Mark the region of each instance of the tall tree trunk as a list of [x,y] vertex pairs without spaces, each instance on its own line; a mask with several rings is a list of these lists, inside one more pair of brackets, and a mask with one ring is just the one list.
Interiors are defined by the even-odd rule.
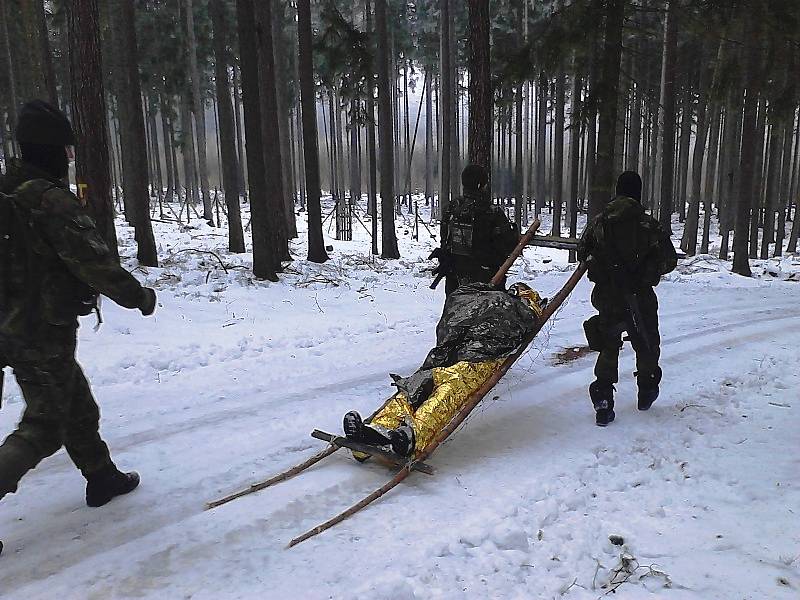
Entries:
[[683,113],[681,123],[681,133],[679,139],[679,155],[678,162],[679,184],[678,188],[675,194],[675,198],[680,216],[680,222],[684,222],[686,217],[687,185],[689,166],[689,152],[690,148],[692,115],[691,104],[687,94],[684,94],[683,107]]
[[222,182],[227,210],[229,251],[236,253],[245,253],[245,244],[240,211],[240,195],[235,126],[230,90],[229,67],[231,61],[228,46],[228,24],[226,20],[224,0],[212,0],[209,9],[212,23],[215,65],[215,88],[219,119],[219,133]]
[[261,279],[278,280],[277,273],[280,267],[280,256],[276,251],[274,241],[277,235],[267,191],[264,160],[264,142],[262,138],[262,119],[260,101],[258,47],[254,0],[237,0],[237,16],[240,50],[242,89],[244,109],[244,124],[247,153],[249,192],[252,220],[253,254],[253,271],[255,276]]
[[751,206],[750,199],[757,189],[757,180],[754,172],[755,160],[756,110],[759,91],[758,83],[761,65],[759,43],[759,26],[753,18],[742,11],[745,35],[744,52],[746,68],[746,91],[744,103],[742,127],[739,192],[736,222],[735,226],[733,272],[745,276],[751,276],[748,251],[748,233],[751,217]]
[[167,178],[167,188],[165,196],[165,202],[171,202],[176,189],[175,173],[176,167],[172,160],[172,156],[169,131],[166,112],[167,110],[166,99],[164,95],[160,94],[159,97],[161,129],[164,142],[165,167]]
[[719,138],[721,126],[721,112],[718,106],[712,105],[713,114],[709,137],[709,149],[706,160],[706,170],[703,197],[704,214],[703,225],[703,233],[701,242],[700,253],[705,254],[709,253],[711,221],[713,206],[714,185],[715,177],[718,167],[718,156]]
[[615,142],[618,113],[618,87],[620,79],[620,64],[625,4],[624,0],[607,0],[605,15],[605,34],[600,69],[600,80],[595,82],[599,104],[599,134],[591,187],[589,207],[589,219],[601,212],[604,205],[614,193]]
[[245,166],[246,160],[244,154],[244,134],[242,122],[241,98],[240,69],[234,61],[233,68],[233,105],[236,130],[238,173],[237,173],[239,184],[238,188],[242,196],[246,201],[248,196],[245,181]]
[[308,219],[308,261],[323,263],[329,259],[324,244],[321,210],[320,170],[317,125],[315,84],[314,79],[311,13],[310,0],[298,0],[298,34],[299,56],[300,94],[307,201]]
[[114,210],[111,192],[111,181],[108,136],[100,41],[99,14],[97,0],[72,0],[68,13],[68,32],[70,43],[70,75],[72,91],[72,119],[76,134],[76,180],[79,196],[89,208],[98,226],[98,230],[115,258],[119,259],[114,219]]
[[547,146],[546,137],[547,95],[548,82],[545,73],[542,71],[539,76],[537,89],[538,95],[537,139],[536,179],[535,216],[538,218],[545,204],[546,188],[546,150]]
[[395,230],[394,203],[394,156],[390,77],[389,69],[390,65],[387,43],[387,9],[386,0],[376,0],[375,7],[378,65],[378,107],[380,150],[382,241],[382,258],[395,259],[400,257]]
[[452,130],[453,126],[451,106],[453,105],[453,98],[452,79],[450,78],[452,57],[450,51],[449,37],[451,37],[452,17],[450,13],[450,0],[439,0],[440,12],[440,29],[441,91],[439,95],[440,107],[440,116],[442,124],[440,154],[441,161],[440,176],[440,190],[439,197],[441,221],[441,239],[443,244],[447,238],[447,229],[446,216],[449,210],[450,196],[450,185],[451,157]]
[[[368,158],[369,170],[369,202],[371,217],[371,250],[373,255],[377,255],[379,251],[378,246],[378,220],[377,197],[377,170],[376,137],[375,103],[374,98],[375,88],[374,74],[375,70],[373,62],[370,66],[370,75],[367,94],[367,109],[368,117],[366,125],[367,129]],[[365,6],[367,30],[370,35],[374,35],[372,9],[370,0],[366,0]]]
[[284,5],[283,0],[272,0],[272,35],[275,66],[276,97],[277,107],[277,120],[282,169],[282,190],[283,210],[285,218],[285,230],[288,238],[293,239],[298,238],[293,196],[293,184],[290,167],[291,163],[291,157],[289,141],[289,112],[287,100],[287,88],[289,87],[286,75],[288,70],[284,49],[288,44],[288,40],[284,39],[283,33],[283,23]]
[[[0,0],[0,49],[2,49],[3,58],[1,59],[0,72],[8,84],[7,96],[8,100],[8,130],[10,134],[16,125],[17,119],[17,106],[19,102],[15,80],[16,75],[11,52],[9,33],[9,20],[6,5],[7,0]],[[4,151],[6,159],[15,154],[15,144],[13,140],[13,135],[9,135],[5,144]],[[5,135],[6,124],[4,121],[0,126]]]
[[469,18],[469,97],[468,146],[469,162],[491,169],[492,123],[493,99],[490,75],[490,17],[489,0],[468,0]]
[[660,184],[659,221],[664,229],[671,232],[671,220],[675,170],[674,165],[676,94],[675,90],[677,41],[677,0],[668,0],[665,19],[661,85],[661,128],[662,134],[660,150],[661,161]]
[[[765,155],[769,150],[767,146],[767,111],[767,101],[762,97],[758,104],[758,109],[756,136],[755,161],[754,172],[759,174],[758,181],[766,181],[767,177],[762,175],[762,171],[769,163]],[[750,225],[749,250],[749,257],[754,259],[758,257],[759,241],[759,229],[763,227],[762,214],[762,201],[764,196],[759,186],[754,192],[751,202],[752,217]]]
[[[570,123],[571,127],[570,140],[570,188],[568,201],[569,205],[569,231],[572,238],[577,237],[578,198],[579,192],[579,167],[581,132],[580,111],[581,103],[582,81],[578,69],[577,60],[574,60],[574,71],[572,93]],[[570,263],[577,260],[575,251],[570,251],[569,256]]]
[[789,196],[791,184],[792,144],[793,134],[794,116],[791,112],[786,118],[783,128],[783,157],[779,187],[780,193],[777,212],[778,212],[778,222],[773,256],[777,257],[783,254],[782,246],[785,239],[786,219],[787,206],[789,205]]
[[277,260],[276,269],[279,273],[282,269],[281,261],[290,261],[291,257],[288,250],[288,233],[286,225],[285,200],[283,185],[284,158],[282,154],[279,136],[274,133],[280,132],[277,93],[276,65],[271,24],[273,20],[272,16],[276,0],[260,0],[256,4],[259,33],[259,80],[261,105],[263,153],[262,159],[265,164],[265,172],[267,183],[267,205],[271,214],[275,216],[276,220],[271,241]]
[[140,263],[147,266],[158,266],[156,247],[150,219],[150,199],[148,185],[147,153],[142,151],[147,145],[142,108],[142,100],[139,75],[134,0],[115,0],[113,14],[114,25],[117,30],[118,53],[121,70],[119,77],[119,115],[121,122],[121,143],[123,186],[126,204],[132,211],[131,220],[134,227],[137,250],[137,257]]
[[205,103],[200,90],[200,77],[196,51],[197,45],[194,28],[193,0],[184,0],[187,26],[187,50],[191,80],[193,107],[195,122],[200,189],[202,194],[203,206],[203,219],[213,226],[213,208],[209,190],[207,160],[206,130],[205,121]]
[[763,261],[769,258],[769,246],[773,242],[775,231],[775,219],[776,203],[779,197],[780,191],[779,187],[781,156],[783,148],[783,126],[775,121],[770,128],[766,184],[767,184],[764,207],[763,228],[760,253],[760,257]]
[[688,255],[692,256],[696,254],[699,219],[699,210],[702,193],[702,167],[707,135],[707,107],[703,98],[698,101],[697,130],[692,160],[691,183],[691,192],[681,245],[682,250]]
[[425,154],[425,195],[426,205],[432,202],[434,193],[433,188],[433,132],[432,85],[433,75],[431,67],[427,65],[425,76],[425,101],[426,105]]
[[556,80],[555,126],[554,133],[554,145],[555,153],[553,169],[554,175],[553,216],[551,236],[561,236],[561,223],[563,203],[564,173],[564,140],[565,118],[565,83],[563,70],[559,69]]

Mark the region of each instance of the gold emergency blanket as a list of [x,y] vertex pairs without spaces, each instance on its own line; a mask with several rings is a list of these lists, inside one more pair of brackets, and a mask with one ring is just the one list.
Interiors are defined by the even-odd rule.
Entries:
[[478,363],[460,362],[448,367],[438,367],[433,369],[434,388],[428,399],[423,402],[417,410],[413,411],[403,392],[396,393],[373,420],[372,424],[395,430],[405,419],[413,426],[416,438],[415,452],[419,454],[450,421],[475,391],[481,387],[502,363],[504,358]]

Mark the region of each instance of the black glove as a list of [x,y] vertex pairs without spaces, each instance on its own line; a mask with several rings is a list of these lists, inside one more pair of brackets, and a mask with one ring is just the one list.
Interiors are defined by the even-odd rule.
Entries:
[[150,288],[145,287],[142,288],[143,294],[143,298],[139,308],[143,316],[148,316],[153,314],[156,308],[156,294],[154,290]]
[[435,275],[442,275],[444,276],[452,273],[454,266],[454,262],[452,254],[447,250],[441,247],[439,247],[432,252],[428,258],[429,260],[438,259],[439,263],[432,272]]

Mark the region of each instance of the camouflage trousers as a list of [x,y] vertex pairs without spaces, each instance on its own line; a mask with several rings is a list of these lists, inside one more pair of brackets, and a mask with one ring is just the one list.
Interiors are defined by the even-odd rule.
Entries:
[[623,345],[622,332],[627,331],[629,340],[636,354],[636,367],[638,374],[647,375],[655,372],[659,365],[660,351],[660,341],[658,317],[658,303],[655,291],[651,288],[646,288],[637,293],[642,321],[641,325],[645,331],[650,348],[636,331],[630,331],[627,305],[623,297],[611,290],[596,285],[592,294],[592,303],[600,313],[586,324],[587,336],[596,338],[590,341],[590,347],[599,352],[594,372],[597,379],[613,383],[618,382],[618,367],[619,353]]
[[85,476],[97,471],[111,463],[108,447],[99,435],[99,410],[85,377],[75,358],[75,335],[73,331],[68,340],[31,347],[23,347],[17,342],[0,338],[0,366],[11,366],[23,394],[26,407],[16,430],[8,436],[0,447],[0,498],[16,491],[19,480],[43,459],[53,454],[64,446],[72,461]]

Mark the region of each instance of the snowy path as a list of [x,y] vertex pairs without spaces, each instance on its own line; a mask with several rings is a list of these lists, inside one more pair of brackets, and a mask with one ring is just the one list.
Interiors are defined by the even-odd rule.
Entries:
[[[376,465],[357,466],[343,451],[295,479],[210,512],[204,503],[302,460],[322,446],[307,435],[315,427],[337,431],[346,409],[370,412],[390,391],[388,373],[413,371],[431,345],[442,299],[412,260],[382,273],[337,264],[345,280],[339,286],[255,284],[235,278],[207,282],[204,270],[152,271],[144,279],[159,282],[162,306],[154,318],[145,320],[106,304],[106,325],[97,334],[85,323],[79,355],[102,406],[104,433],[120,466],[142,471],[142,489],[99,510],[83,505],[83,481],[62,452],[42,463],[0,507],[0,537],[7,545],[0,562],[0,598],[304,598],[542,598],[593,599],[603,596],[624,550],[642,566],[613,595],[628,600],[795,599],[800,587],[800,354],[800,290],[797,283],[741,279],[712,271],[675,274],[659,286],[665,376],[661,398],[649,413],[636,412],[632,354],[627,345],[622,357],[616,422],[606,430],[595,427],[586,389],[592,378],[593,355],[556,366],[552,354],[584,343],[581,323],[592,311],[585,281],[492,395],[432,458],[436,476],[416,475],[359,515],[290,551],[283,548],[290,538],[343,509],[387,480],[389,472]],[[567,279],[564,267],[528,256],[521,277],[550,295]],[[7,380],[0,431],[10,431],[22,407],[18,389]],[[428,247],[405,240],[403,256],[424,255]],[[608,535],[623,535],[625,547],[612,546]],[[175,273],[185,279],[169,286]]]

